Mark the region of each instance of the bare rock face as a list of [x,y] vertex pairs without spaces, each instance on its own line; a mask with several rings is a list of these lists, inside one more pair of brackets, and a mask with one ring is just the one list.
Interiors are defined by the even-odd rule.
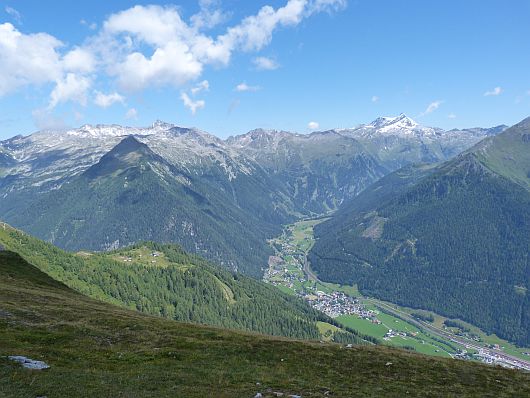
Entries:
[[50,366],[46,363],[42,361],[39,361],[28,358],[24,356],[9,356],[8,359],[19,363],[25,368],[30,369],[37,370],[41,370],[50,368]]

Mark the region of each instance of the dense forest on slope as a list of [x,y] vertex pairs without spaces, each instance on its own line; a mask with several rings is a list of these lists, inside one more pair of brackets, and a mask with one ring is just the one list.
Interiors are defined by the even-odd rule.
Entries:
[[[317,321],[336,324],[331,318],[313,309],[304,302],[281,292],[276,288],[249,277],[214,266],[198,256],[187,254],[179,246],[158,244],[148,242],[105,254],[82,253],[71,254],[10,227],[0,228],[0,242],[5,248],[18,253],[56,279],[89,296],[150,314],[181,321],[199,323],[259,332],[267,334],[307,339],[319,339],[320,335],[316,326]],[[352,331],[344,331],[351,342],[361,342],[361,338]]]
[[[380,397],[413,396],[448,396],[471,397],[493,395],[497,397],[526,396],[530,393],[529,375],[523,372],[478,364],[472,362],[433,358],[379,346],[357,346],[347,349],[343,345],[313,342],[292,341],[260,335],[181,323],[132,311],[88,298],[52,279],[13,253],[0,252],[0,395],[16,398],[43,396],[64,397],[108,397],[113,396],[156,397],[251,397],[260,392],[263,397],[298,395],[322,398],[330,396],[351,397],[376,395]],[[51,367],[45,371],[33,371],[21,368],[20,364],[6,359],[15,353],[44,361]]]
[[[312,267],[322,279],[342,283],[357,283],[363,293],[409,306],[433,310],[451,317],[464,319],[486,330],[523,345],[530,345],[530,263],[530,193],[525,187],[524,176],[530,175],[530,140],[524,139],[530,130],[530,120],[526,120],[501,134],[488,140],[467,153],[430,171],[425,176],[420,173],[415,176],[403,170],[384,178],[341,209],[332,219],[314,228],[317,240],[310,256]],[[490,153],[506,152],[508,148],[513,148],[508,159],[504,156],[488,157]],[[506,174],[499,170],[510,170]]]

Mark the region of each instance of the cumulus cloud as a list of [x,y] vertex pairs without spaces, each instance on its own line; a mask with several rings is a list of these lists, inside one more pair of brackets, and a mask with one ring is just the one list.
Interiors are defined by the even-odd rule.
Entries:
[[183,92],[180,97],[183,102],[184,106],[188,108],[194,116],[196,114],[197,110],[201,109],[205,107],[205,101],[203,100],[197,100],[195,101],[190,98],[185,92]]
[[33,84],[38,85],[55,81],[62,76],[62,69],[58,50],[63,44],[54,37],[45,33],[32,34],[28,35],[22,34],[10,23],[0,24],[0,52],[1,56],[0,69],[0,96],[12,92],[21,87]]
[[502,88],[498,86],[499,87],[495,87],[493,90],[487,91],[482,95],[486,96],[496,96],[500,95],[503,91],[503,89]]
[[98,106],[104,108],[105,108],[109,107],[115,103],[119,103],[123,104],[125,103],[125,99],[123,96],[116,92],[111,93],[107,94],[101,93],[103,92],[96,91],[95,94],[94,103]]
[[[216,35],[208,33],[209,29],[227,21],[218,0],[201,0],[199,12],[187,20],[183,19],[180,9],[176,6],[138,5],[110,15],[102,24],[98,32],[85,40],[82,46],[71,48],[47,33],[27,34],[21,33],[10,23],[0,24],[0,97],[28,85],[56,84],[50,95],[49,109],[64,101],[73,101],[86,104],[86,93],[93,82],[110,77],[120,88],[120,92],[132,92],[158,86],[182,88],[199,79],[207,66],[227,66],[235,52],[258,52],[271,42],[274,32],[281,28],[294,27],[315,13],[335,11],[345,6],[346,0],[286,0],[281,7],[262,6],[257,12],[226,28]],[[258,69],[271,70],[279,67],[275,60],[265,57],[256,57],[253,62]],[[204,101],[188,101],[182,100],[194,112],[204,106]],[[200,83],[189,93],[194,94],[208,88]],[[80,23],[92,29],[97,29],[98,25],[81,19]]]
[[67,53],[63,58],[63,65],[65,70],[70,71],[78,72],[89,73],[93,71],[95,67],[95,59],[93,54],[89,50],[77,47]]
[[260,90],[260,86],[251,86],[243,82],[243,83],[238,84],[235,88],[235,91],[240,92],[254,92]]
[[194,15],[190,18],[191,24],[194,28],[199,29],[210,29],[224,22],[228,19],[229,15],[221,10],[219,0],[199,0],[200,12]]
[[209,83],[207,80],[203,80],[203,81],[199,83],[190,90],[193,96],[194,95],[195,95],[202,91],[208,91],[209,89]]
[[310,122],[309,122],[307,127],[311,130],[315,130],[319,128],[320,127],[318,122],[312,121]]
[[51,94],[48,108],[52,109],[61,102],[73,101],[85,106],[87,103],[87,92],[91,84],[90,79],[84,76],[73,74],[75,73],[68,73],[64,78],[57,81],[56,85]]
[[[10,93],[21,87],[29,85],[41,85],[47,83],[56,83],[50,95],[48,110],[53,109],[57,104],[68,101],[73,101],[85,106],[87,102],[87,92],[91,85],[91,78],[85,74],[91,72],[95,69],[95,62],[91,52],[77,47],[67,52],[63,57],[59,50],[64,46],[62,42],[52,36],[45,33],[31,34],[27,35],[20,32],[10,23],[0,24],[0,52],[2,60],[0,64],[0,96]],[[38,122],[39,126],[47,123]]]
[[373,97],[372,95],[371,101],[374,103],[378,102],[380,99],[380,97],[374,95]]
[[457,115],[453,113],[450,113],[448,116],[449,119],[456,119],[457,117]]
[[[344,6],[345,0],[288,0],[284,6],[276,9],[270,6],[263,6],[256,15],[249,16],[216,37],[209,36],[201,31],[221,21],[221,13],[217,7],[217,1],[206,0],[201,2],[201,12],[192,17],[189,24],[181,18],[178,8],[169,6],[136,6],[112,15],[104,22],[102,35],[106,37],[106,41],[118,40],[126,55],[109,70],[118,77],[123,89],[137,90],[153,84],[158,85],[168,84],[180,86],[199,77],[205,65],[215,64],[225,66],[229,63],[234,51],[259,51],[271,42],[273,33],[278,28],[298,25],[302,20],[317,12],[336,10]],[[264,57],[258,57],[253,61],[258,69],[276,69],[279,65],[274,60]],[[147,51],[126,52],[131,48],[140,48],[143,43],[153,49],[152,54],[143,54]]]
[[118,83],[124,90],[131,91],[135,91],[143,89],[149,86],[155,86],[170,85],[175,87],[179,87],[189,81],[194,80],[201,75],[203,66],[189,51],[187,46],[179,42],[165,44],[164,48],[157,48],[151,57],[147,57],[139,52],[134,52],[128,55],[122,63],[115,66],[112,71],[112,74],[118,77]]
[[274,70],[279,68],[279,64],[274,60],[270,58],[266,57],[257,57],[253,59],[253,63],[258,70]]
[[131,108],[126,112],[125,117],[127,119],[132,120],[136,120],[138,117],[138,113],[136,109],[135,108]]

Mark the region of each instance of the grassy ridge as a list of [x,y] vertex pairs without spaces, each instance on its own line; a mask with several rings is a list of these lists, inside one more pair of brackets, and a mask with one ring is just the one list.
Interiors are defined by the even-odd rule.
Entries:
[[436,359],[380,347],[361,347],[346,349],[338,345],[301,342],[185,324],[145,315],[88,298],[53,280],[12,253],[0,252],[0,356],[19,354],[45,361],[52,367],[45,371],[30,371],[0,357],[0,397],[32,397],[36,396],[71,397],[118,396],[155,397],[252,397],[258,392],[269,398],[275,392],[313,397],[336,396],[340,397],[453,396],[493,397],[526,396],[530,395],[530,374],[453,360]]
[[[149,314],[186,322],[200,323],[235,329],[239,329],[286,337],[318,340],[321,335],[316,325],[317,321],[333,323],[332,319],[315,310],[300,300],[282,293],[273,287],[245,276],[233,273],[216,266],[197,256],[188,254],[176,245],[163,245],[152,243],[145,243],[108,253],[68,253],[8,226],[0,228],[0,243],[8,249],[21,255],[28,261],[53,277],[80,292],[91,297]],[[362,342],[361,338],[349,331],[350,343]]]

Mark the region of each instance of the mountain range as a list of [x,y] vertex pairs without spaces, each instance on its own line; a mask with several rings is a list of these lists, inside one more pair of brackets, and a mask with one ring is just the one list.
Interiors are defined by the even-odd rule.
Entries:
[[363,293],[411,307],[433,310],[446,316],[467,320],[487,331],[523,345],[530,345],[530,260],[530,117],[497,135],[489,137],[452,159],[437,165],[408,166],[386,176],[346,203],[329,220],[315,227],[316,242],[310,255],[312,267],[321,279],[341,283],[356,283]]
[[259,277],[271,251],[265,241],[281,231],[281,225],[300,217],[322,214],[335,210],[345,201],[354,197],[373,182],[402,166],[422,162],[437,162],[446,160],[483,139],[503,131],[505,125],[489,129],[445,130],[422,126],[404,115],[390,118],[379,118],[371,123],[348,129],[339,129],[303,134],[259,129],[223,140],[203,131],[157,122],[147,128],[135,128],[112,125],[83,126],[77,129],[42,131],[26,136],[16,136],[0,143],[0,218],[28,232],[68,250],[108,250],[126,246],[142,240],[180,243],[188,250],[198,253],[231,269]]

